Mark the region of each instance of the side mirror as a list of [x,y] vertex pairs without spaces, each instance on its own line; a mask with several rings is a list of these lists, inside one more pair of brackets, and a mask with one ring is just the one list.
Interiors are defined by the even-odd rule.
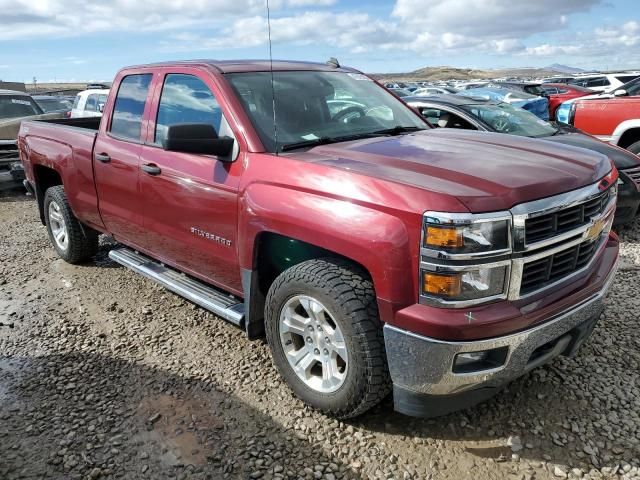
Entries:
[[614,96],[619,97],[623,96],[627,96],[628,94],[628,92],[624,89],[619,89],[613,92]]
[[234,139],[230,137],[218,137],[218,136],[213,126],[209,124],[176,124],[168,127],[163,143],[163,149],[170,151],[175,151],[187,153],[207,154],[221,157],[220,161],[232,161],[228,157],[232,152],[234,143]]
[[98,111],[101,113],[105,112],[104,111],[105,104],[103,103],[99,103],[98,106]]

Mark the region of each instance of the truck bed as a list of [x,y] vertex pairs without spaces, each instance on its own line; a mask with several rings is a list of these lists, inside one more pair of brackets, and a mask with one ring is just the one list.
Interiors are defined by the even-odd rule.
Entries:
[[62,126],[79,128],[82,129],[97,131],[100,125],[101,117],[86,117],[82,118],[62,118],[43,120],[36,120],[32,122],[44,123]]
[[[102,223],[98,211],[98,205],[93,172],[93,149],[100,122],[100,117],[86,118],[22,121],[18,137],[18,146],[27,179],[35,185],[43,183],[35,181],[40,177],[51,178],[52,170],[59,176],[67,192],[68,200],[77,216],[90,225],[100,227]],[[37,192],[38,198],[42,198],[44,191]]]

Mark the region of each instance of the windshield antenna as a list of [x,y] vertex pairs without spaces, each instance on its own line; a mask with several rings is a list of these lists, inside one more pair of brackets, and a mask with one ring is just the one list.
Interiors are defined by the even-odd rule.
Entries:
[[269,0],[266,0],[268,31],[269,52],[270,68],[271,80],[272,100],[273,116],[274,128],[275,154],[278,155],[278,140],[276,118],[276,109],[275,88],[274,83],[273,62],[272,47],[271,32],[270,15]]

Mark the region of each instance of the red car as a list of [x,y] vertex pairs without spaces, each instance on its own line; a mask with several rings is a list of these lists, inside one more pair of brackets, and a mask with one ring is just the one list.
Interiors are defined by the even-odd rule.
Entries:
[[[407,414],[434,416],[483,400],[514,379],[560,355],[573,355],[590,335],[604,307],[603,300],[615,272],[620,242],[610,230],[615,212],[618,172],[608,157],[589,150],[523,137],[447,129],[433,129],[419,114],[361,72],[340,66],[300,62],[236,61],[190,61],[130,67],[117,74],[101,117],[68,119],[51,122],[22,122],[18,143],[29,189],[35,193],[42,221],[59,256],[72,264],[85,261],[97,253],[99,233],[111,235],[123,245],[110,251],[109,257],[244,329],[249,338],[266,335],[275,365],[293,392],[310,405],[339,418],[355,417],[379,402],[393,389],[396,409]],[[340,110],[333,102],[347,98]],[[248,349],[247,364],[255,360]]]
[[584,87],[559,83],[551,83],[547,84],[541,84],[541,88],[548,94],[549,102],[549,117],[552,121],[555,117],[556,110],[564,101],[588,95],[593,95],[594,91]]

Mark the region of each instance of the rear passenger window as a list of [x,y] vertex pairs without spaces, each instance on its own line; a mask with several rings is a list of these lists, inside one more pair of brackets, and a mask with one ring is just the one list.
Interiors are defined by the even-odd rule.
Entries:
[[97,111],[97,96],[96,94],[92,94],[88,96],[87,101],[85,107],[85,111]]
[[149,88],[153,74],[138,74],[124,77],[120,84],[116,98],[111,123],[110,131],[113,135],[127,139],[139,141],[141,136],[141,128],[142,118]]
[[222,111],[213,94],[203,81],[193,75],[179,74],[168,74],[165,80],[160,100],[156,124],[155,143],[161,145],[165,137],[169,126],[184,123],[204,123],[211,124],[219,135],[222,119]]

